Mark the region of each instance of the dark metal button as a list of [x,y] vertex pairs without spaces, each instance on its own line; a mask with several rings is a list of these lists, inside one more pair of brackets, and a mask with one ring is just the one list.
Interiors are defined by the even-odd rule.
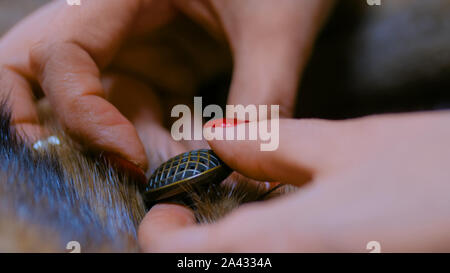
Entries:
[[181,197],[186,194],[186,189],[193,186],[196,187],[213,183],[221,183],[232,171],[224,162],[220,160],[212,150],[201,149],[184,153],[174,157],[163,163],[160,167],[156,169],[150,178],[144,195],[147,202],[153,202],[175,197]]

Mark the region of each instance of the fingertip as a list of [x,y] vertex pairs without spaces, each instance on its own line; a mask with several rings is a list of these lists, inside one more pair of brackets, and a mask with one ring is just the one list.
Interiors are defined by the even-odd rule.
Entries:
[[116,153],[123,158],[125,163],[120,165],[125,166],[126,164],[127,169],[131,170],[135,169],[137,171],[138,169],[145,173],[148,168],[148,160],[145,148],[134,125],[129,123],[124,130],[120,130],[120,127],[114,128],[113,132],[118,131],[115,137],[111,135],[106,134],[106,136],[110,136],[112,143],[104,147],[107,149],[110,148],[113,153]]
[[204,128],[223,128],[232,127],[249,122],[250,121],[246,120],[245,121],[234,118],[217,118],[219,119],[214,119],[207,122],[204,126]]
[[[247,138],[240,140],[235,139],[225,140],[211,138],[208,142],[213,151],[232,169],[250,178],[260,181],[282,181],[283,183],[302,184],[306,181],[310,181],[314,172],[320,167],[323,161],[322,155],[320,147],[324,145],[323,139],[324,131],[321,129],[323,125],[314,121],[305,122],[301,122],[297,120],[281,119],[276,127],[271,127],[274,131],[269,141],[263,139],[259,136],[254,140]],[[239,130],[247,132],[250,128],[240,128],[240,126],[248,127],[255,126],[252,130],[263,127],[268,128],[272,121],[265,120],[261,121],[242,124],[233,127],[219,128],[215,130],[222,130],[223,135],[234,135]],[[264,150],[263,144],[271,142],[280,144],[273,150]],[[211,137],[219,134],[210,134]]]
[[145,169],[139,165],[133,162],[127,160],[115,154],[109,152],[105,152],[100,155],[108,162],[108,163],[129,175],[132,179],[138,181],[141,187],[145,187],[147,184],[147,179],[145,173]]
[[139,227],[138,234],[139,245],[143,251],[152,251],[164,248],[159,243],[177,231],[184,228],[195,225],[195,217],[193,211],[184,206],[176,204],[170,204],[158,204],[152,207],[144,218]]
[[[255,177],[253,172],[255,160],[249,160],[258,155],[260,141],[256,140],[238,140],[235,138],[227,139],[227,136],[234,136],[240,132],[247,132],[250,128],[259,122],[254,121],[252,122],[245,121],[241,122],[236,122],[233,124],[228,123],[224,125],[217,126],[217,122],[206,123],[205,127],[211,130],[204,130],[204,135],[213,151],[229,166],[233,169],[245,175],[251,175],[251,177]],[[218,136],[222,136],[222,138],[218,138]]]
[[195,219],[194,214],[192,210],[182,205],[176,204],[164,203],[160,203],[162,204],[157,204],[151,208],[144,219],[143,223],[149,225],[153,228],[164,228],[165,231],[178,229],[178,228],[190,225],[195,224]]
[[[116,155],[143,170],[146,171],[148,167],[148,161],[144,146],[135,127],[113,104],[101,97],[93,95],[71,98],[69,100],[57,101],[61,104],[65,104],[67,108],[62,108],[58,109],[58,103],[53,102],[58,113],[59,119],[64,126],[67,133],[80,143],[96,152],[112,154]],[[125,164],[118,164],[120,166]]]
[[83,145],[94,152],[97,152],[111,163],[120,169],[142,177],[145,176],[145,172],[148,168],[148,161],[145,149],[141,140],[136,130],[132,124],[127,122],[126,124],[117,124],[113,125],[93,123],[83,126],[75,125],[67,131],[72,136]]
[[118,138],[111,137],[112,142],[106,146],[100,148],[105,148],[105,151],[112,151],[108,154],[116,154],[118,158],[122,159],[120,165],[120,166],[125,167],[125,170],[136,170],[136,172],[143,171],[144,175],[148,168],[148,160],[144,146],[137,132],[133,126],[132,128],[134,131],[129,130],[130,133],[126,135],[125,130],[123,136],[118,133]]

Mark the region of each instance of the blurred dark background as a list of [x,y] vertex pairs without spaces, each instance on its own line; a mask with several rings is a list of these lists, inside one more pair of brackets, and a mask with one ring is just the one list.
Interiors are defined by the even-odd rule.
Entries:
[[377,113],[414,111],[450,108],[450,0],[397,0],[395,1],[382,1],[382,5],[370,7],[363,1],[341,1],[328,25],[324,30],[317,44],[315,52],[303,77],[297,114],[302,117],[345,118]]

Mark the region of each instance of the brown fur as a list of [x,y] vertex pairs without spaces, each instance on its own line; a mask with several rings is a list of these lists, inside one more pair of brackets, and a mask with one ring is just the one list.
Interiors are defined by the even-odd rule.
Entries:
[[[101,157],[91,155],[79,149],[79,146],[67,137],[48,112],[42,111],[43,122],[52,134],[60,139],[60,145],[49,145],[38,150],[30,149],[26,150],[27,156],[44,161],[50,158],[60,164],[56,167],[61,173],[47,166],[45,172],[37,178],[49,176],[48,183],[41,188],[53,190],[52,196],[43,195],[33,199],[36,190],[26,185],[35,183],[33,176],[26,176],[26,184],[21,184],[21,177],[11,185],[7,181],[18,174],[13,171],[0,172],[0,198],[7,200],[9,195],[14,197],[24,195],[28,198],[20,201],[24,204],[18,204],[12,199],[11,205],[0,208],[0,251],[15,252],[58,252],[65,251],[66,244],[70,241],[79,241],[83,252],[121,252],[138,251],[136,236],[136,228],[147,211],[136,181],[110,164]],[[209,223],[221,218],[243,203],[256,201],[268,191],[248,182],[234,173],[223,185],[212,187],[206,190],[189,189],[192,207],[199,223]],[[70,204],[62,216],[70,219],[66,220],[59,220],[61,212],[59,206],[66,202],[56,202],[51,198],[65,198],[67,191],[71,191]],[[44,215],[36,219],[30,217],[25,219],[15,216],[21,205],[27,206],[28,213]],[[66,224],[71,224],[71,218],[87,224],[79,226],[74,225],[77,230],[66,229]],[[25,147],[31,144],[16,139],[17,145]],[[85,220],[81,210],[86,210],[90,218]],[[18,164],[26,164],[20,162],[21,158],[17,158]],[[54,182],[60,174],[61,180]],[[237,179],[242,182],[236,184]],[[61,188],[58,184],[65,184]]]

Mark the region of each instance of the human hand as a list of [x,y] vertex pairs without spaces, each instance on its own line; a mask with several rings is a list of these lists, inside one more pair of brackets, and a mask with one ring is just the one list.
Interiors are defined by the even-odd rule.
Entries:
[[[279,181],[299,186],[297,192],[272,200],[245,205],[218,222],[210,225],[195,225],[192,211],[179,205],[160,204],[152,208],[144,219],[139,230],[139,241],[143,251],[162,252],[331,252],[365,252],[368,241],[379,241],[383,252],[408,251],[448,251],[449,240],[448,236],[450,208],[450,174],[449,170],[450,154],[450,111],[441,112],[382,115],[344,121],[300,120],[280,120],[280,144],[278,150],[271,152],[259,152],[259,141],[211,141],[210,145],[221,158],[234,169],[247,176],[259,180]],[[223,130],[234,130],[238,127],[228,127]]]
[[[13,125],[23,130],[27,136],[38,138],[42,131],[39,125],[35,96],[40,87],[63,125],[70,135],[94,148],[113,152],[145,169],[147,164],[147,160],[144,149],[134,125],[115,108],[106,98],[110,94],[104,89],[100,78],[101,74],[119,52],[124,40],[131,37],[137,37],[154,29],[169,20],[172,15],[168,3],[160,1],[145,0],[119,1],[101,0],[97,1],[86,1],[79,7],[68,6],[65,1],[54,1],[24,20],[0,40],[0,61],[1,71],[0,88],[2,97],[8,99],[12,112]],[[134,107],[138,108],[150,100],[144,95]],[[144,110],[139,113],[141,119],[149,115]],[[136,101],[128,102],[133,105]]]
[[181,10],[203,25],[217,37],[227,40],[231,48],[234,62],[234,68],[228,103],[232,105],[240,104],[247,105],[280,105],[280,117],[291,117],[294,110],[297,87],[304,68],[311,53],[316,36],[333,5],[334,1],[283,0],[279,1],[267,0],[227,0],[195,0],[191,1],[179,0],[174,0],[174,5]]
[[[55,1],[22,22],[0,41],[2,75],[0,80],[1,94],[9,97],[13,115],[13,124],[24,131],[29,136],[39,138],[43,129],[39,126],[34,96],[42,91],[69,134],[82,143],[99,151],[110,151],[146,169],[147,159],[141,140],[144,135],[150,143],[162,143],[168,131],[156,130],[156,137],[149,137],[148,132],[153,129],[155,116],[161,124],[160,109],[145,109],[153,106],[160,108],[153,94],[144,94],[149,87],[133,78],[124,80],[124,74],[118,76],[119,80],[111,80],[111,76],[107,76],[109,83],[123,82],[121,91],[109,85],[105,88],[102,77],[112,65],[121,72],[126,71],[126,76],[149,76],[145,71],[157,72],[161,65],[148,62],[149,47],[136,45],[136,40],[143,38],[155,29],[171,20],[175,12],[169,1],[136,0],[126,1],[86,1],[79,7],[67,6],[64,1]],[[217,26],[224,24],[224,30],[216,28],[216,33],[225,32],[232,47],[236,62],[229,102],[245,104],[281,104],[281,116],[289,116],[293,109],[298,74],[306,60],[319,25],[317,17],[322,14],[318,4],[308,4],[301,1],[287,1],[277,4],[273,13],[273,1],[258,2],[250,1],[209,1],[208,8],[214,6],[220,16],[214,21],[201,21],[203,13],[199,10],[191,9],[198,1],[175,1],[176,7],[198,19],[211,30],[211,23]],[[190,70],[184,68],[168,73],[173,78],[193,79],[192,75],[179,77],[182,73]],[[168,89],[180,95],[179,85]],[[140,91],[130,91],[132,86],[140,86]],[[117,99],[123,107],[110,100],[111,96]],[[135,43],[130,47],[126,46],[128,39]],[[142,99],[136,94],[128,96],[129,92],[142,94]],[[121,96],[110,94],[112,89]],[[254,20],[248,18],[250,14],[255,14]],[[132,112],[131,116],[123,112]]]

